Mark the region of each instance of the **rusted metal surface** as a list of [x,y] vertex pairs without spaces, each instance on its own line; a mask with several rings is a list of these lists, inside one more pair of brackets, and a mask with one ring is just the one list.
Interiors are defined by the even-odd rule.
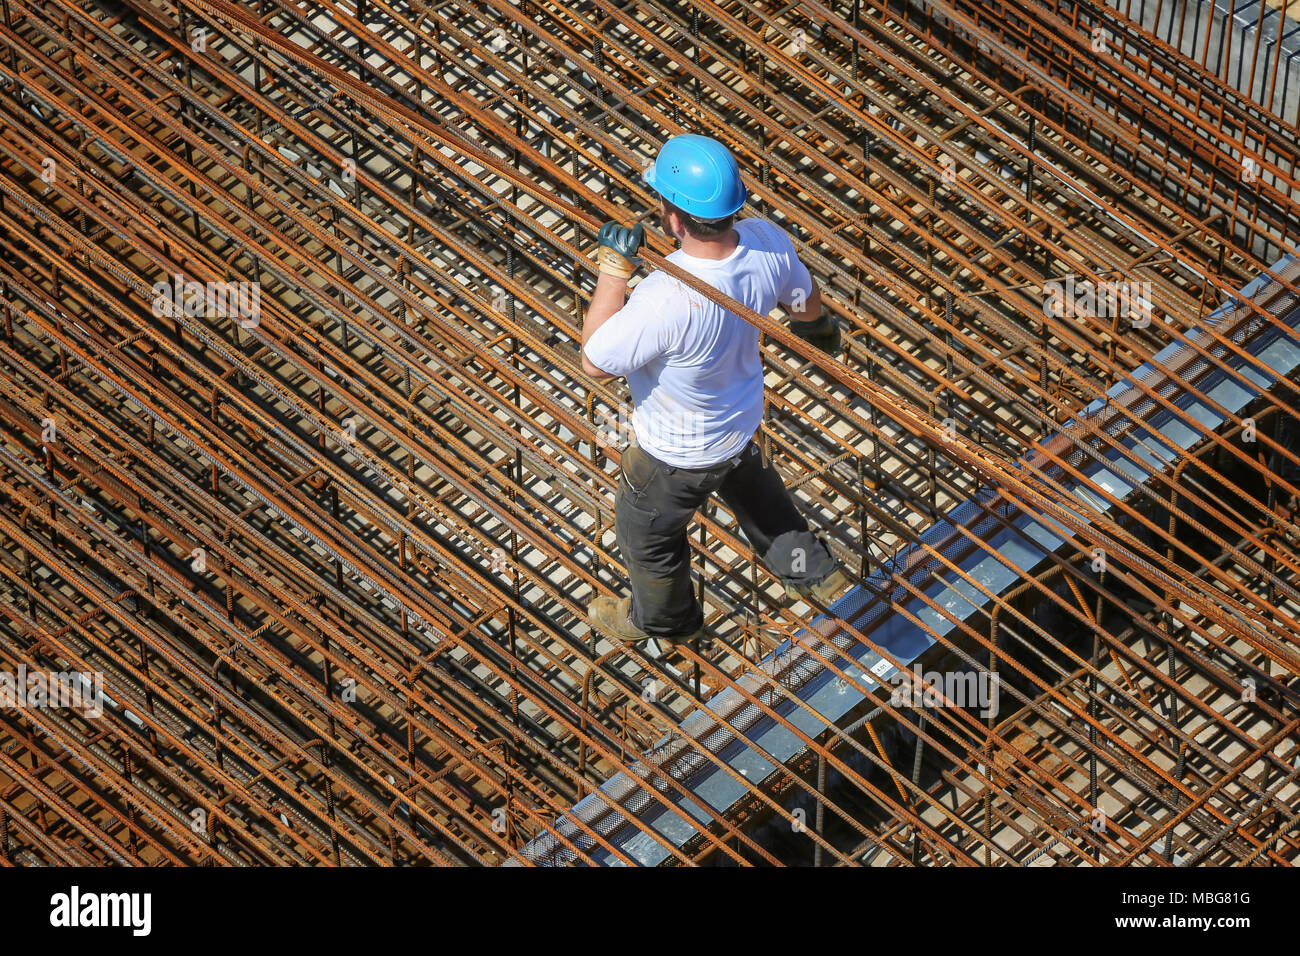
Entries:
[[[1231,330],[1276,327],[1296,278],[1269,266],[1295,250],[1297,129],[1289,119],[1115,10],[1084,4],[628,4],[299,2],[4,0],[0,42],[0,668],[102,674],[103,716],[45,707],[0,708],[0,862],[492,866],[548,834],[578,860],[635,861],[593,829],[579,847],[554,821],[619,773],[655,802],[692,801],[699,832],[682,846],[633,820],[669,863],[996,865],[1052,862],[1290,864],[1297,855],[1297,708],[1296,392],[1277,388],[1216,429],[1143,384],[1139,398],[1196,431],[1195,450],[1136,494],[1096,509],[1065,495],[1049,467],[1107,498],[1083,467],[1098,447],[1137,456],[1104,430],[1064,427],[1174,341],[1210,367],[1264,369]],[[790,229],[851,344],[837,360],[809,350],[772,317],[741,313],[762,329],[769,409],[760,437],[816,527],[859,579],[882,573],[911,594],[920,534],[970,499],[999,514],[1080,514],[1070,552],[970,625],[935,634],[934,667],[1003,675],[1001,713],[894,704],[878,691],[768,780],[748,780],[696,741],[701,757],[746,790],[742,808],[720,813],[640,756],[711,692],[730,687],[771,715],[785,679],[757,664],[784,641],[833,667],[804,629],[817,611],[786,602],[720,507],[703,513],[691,538],[713,644],[656,657],[589,632],[582,611],[592,595],[625,590],[611,522],[626,392],[582,376],[576,350],[598,224],[653,208],[638,174],[666,137],[704,131],[733,147],[752,186],[752,210]],[[1144,309],[1046,314],[1049,289],[1068,280],[1143,289]],[[255,284],[257,309],[168,309],[174,282]],[[1163,368],[1170,386],[1214,408],[1191,365]],[[1270,299],[1219,309],[1257,275],[1271,276]],[[652,228],[648,261],[661,268],[672,244]]]

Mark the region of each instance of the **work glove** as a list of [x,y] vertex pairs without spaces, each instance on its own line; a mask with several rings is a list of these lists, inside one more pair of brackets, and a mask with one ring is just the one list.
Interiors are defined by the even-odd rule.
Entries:
[[835,355],[840,351],[841,341],[839,326],[829,316],[823,314],[820,318],[808,321],[789,321],[790,332],[828,355]]
[[644,236],[644,227],[639,224],[634,227],[626,227],[612,221],[601,226],[598,235],[599,244],[596,257],[600,272],[617,276],[625,279],[630,277],[638,268],[640,261],[636,254],[642,244]]

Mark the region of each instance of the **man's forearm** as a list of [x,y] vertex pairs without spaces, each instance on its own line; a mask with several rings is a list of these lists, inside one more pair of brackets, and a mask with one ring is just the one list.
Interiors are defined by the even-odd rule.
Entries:
[[582,331],[582,342],[584,346],[597,329],[625,305],[628,279],[602,272],[598,276],[597,283],[584,319]]
[[819,287],[814,279],[808,295],[791,303],[788,310],[788,321],[793,322],[813,322],[821,317],[823,305]]
[[796,336],[829,355],[837,354],[840,349],[840,331],[832,317],[823,313],[823,303],[819,287],[814,278],[808,295],[791,302],[788,307],[789,317],[789,328]]

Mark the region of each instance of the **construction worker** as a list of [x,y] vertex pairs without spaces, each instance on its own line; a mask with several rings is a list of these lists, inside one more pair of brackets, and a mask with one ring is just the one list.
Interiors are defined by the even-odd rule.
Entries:
[[[764,410],[764,383],[757,328],[664,272],[654,271],[641,280],[625,303],[627,284],[637,267],[644,226],[626,227],[610,221],[599,230],[598,280],[583,326],[582,365],[594,379],[626,377],[634,404],[632,423],[635,439],[623,453],[616,499],[616,537],[630,577],[631,598],[596,597],[589,609],[589,623],[597,630],[628,642],[657,638],[671,643],[690,640],[702,634],[703,613],[691,584],[687,529],[696,511],[715,491],[735,516],[751,546],[790,593],[828,603],[848,580],[824,543],[813,535],[779,476],[753,441]],[[689,133],[668,140],[643,178],[659,194],[661,225],[681,246],[667,260],[764,316],[780,302],[791,315],[790,330],[831,355],[839,349],[839,327],[821,312],[820,291],[783,230],[763,218],[735,219],[748,196],[735,159],[721,142]]]

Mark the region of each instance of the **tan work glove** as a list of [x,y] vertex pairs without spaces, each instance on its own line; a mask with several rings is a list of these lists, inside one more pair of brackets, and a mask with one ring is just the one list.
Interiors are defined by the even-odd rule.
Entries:
[[639,224],[634,227],[626,227],[612,221],[601,226],[598,235],[599,244],[596,257],[600,272],[617,276],[625,279],[630,278],[639,266],[641,260],[635,255],[642,244],[644,236],[644,227]]

